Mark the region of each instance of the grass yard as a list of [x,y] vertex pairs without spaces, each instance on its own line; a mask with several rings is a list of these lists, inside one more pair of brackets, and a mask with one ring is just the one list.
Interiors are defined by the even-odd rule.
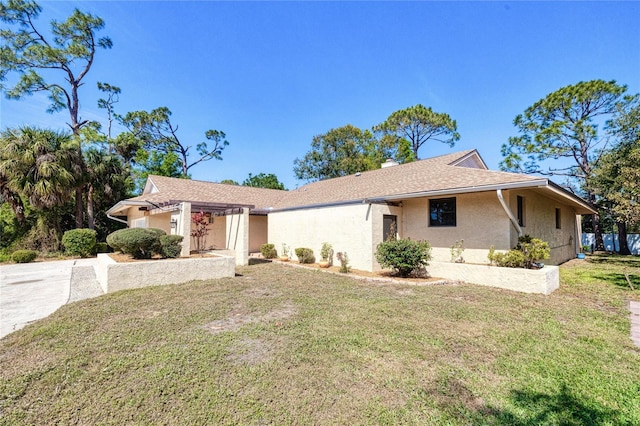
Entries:
[[628,299],[640,300],[639,275],[632,276],[636,290],[630,289],[621,273],[623,267],[637,268],[638,259],[592,257],[586,262],[572,262],[561,269],[562,287],[550,296],[530,295],[471,285],[404,286],[367,284],[340,276],[264,263],[240,269],[236,278],[120,292],[64,306],[56,313],[0,340],[0,424],[339,424],[640,425],[640,349],[633,346],[629,336]]

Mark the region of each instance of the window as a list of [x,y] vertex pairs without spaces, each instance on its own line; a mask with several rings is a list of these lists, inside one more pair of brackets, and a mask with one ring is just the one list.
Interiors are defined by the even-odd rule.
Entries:
[[556,229],[561,229],[561,210],[560,208],[556,208],[555,211],[555,217]]
[[429,209],[430,213],[429,220],[429,226],[456,226],[456,198],[447,198],[445,199],[435,199],[429,200]]
[[518,224],[521,226],[525,226],[524,205],[524,197],[520,196],[517,196],[517,216]]
[[393,215],[383,215],[383,240],[386,241],[393,238],[397,238],[397,216]]
[[133,228],[146,228],[147,226],[147,218],[145,217],[141,217],[143,218],[132,219],[130,227]]

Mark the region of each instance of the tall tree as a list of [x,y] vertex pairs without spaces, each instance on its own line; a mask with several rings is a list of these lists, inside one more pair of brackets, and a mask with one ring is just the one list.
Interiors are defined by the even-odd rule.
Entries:
[[286,190],[284,184],[280,182],[275,174],[270,174],[260,173],[256,175],[249,174],[248,178],[243,181],[242,185],[245,186],[272,189]]
[[229,143],[224,132],[217,130],[206,130],[205,135],[207,140],[196,145],[196,151],[199,156],[193,161],[189,160],[191,146],[182,142],[177,135],[178,126],[170,122],[171,111],[166,107],[159,107],[150,112],[144,111],[138,111],[130,112],[119,119],[138,140],[142,141],[142,146],[145,150],[156,152],[154,163],[166,163],[157,156],[175,155],[180,163],[181,177],[187,178],[189,174],[189,169],[199,163],[213,159],[222,160],[222,152]]
[[617,227],[621,254],[631,254],[627,242],[627,225],[637,225],[640,221],[640,97],[636,96],[625,105],[620,105],[618,111],[607,127],[611,134],[617,141],[616,145],[604,153],[595,167],[593,182],[594,190],[599,198],[599,205],[603,207],[616,223]]
[[[82,127],[89,122],[80,117],[79,89],[93,64],[95,54],[98,48],[108,49],[112,47],[112,41],[107,37],[97,37],[96,33],[104,27],[104,22],[101,18],[77,9],[63,22],[51,20],[51,36],[47,36],[35,23],[42,9],[36,2],[28,0],[10,0],[0,2],[0,19],[5,25],[0,34],[0,87],[9,99],[17,99],[39,92],[47,93],[51,102],[47,111],[52,113],[67,109],[69,113],[69,126],[74,136],[78,136]],[[80,228],[83,224],[83,201],[84,183],[82,179],[76,179],[76,227]],[[6,83],[8,75],[15,72],[19,77],[16,83],[10,86]],[[81,144],[78,144],[80,167],[83,173],[86,167],[83,161]]]
[[[598,122],[603,121],[617,111],[627,87],[621,86],[614,81],[593,80],[564,87],[548,95],[531,106],[515,118],[514,123],[518,130],[520,136],[510,137],[508,143],[502,146],[502,154],[504,158],[501,164],[501,169],[511,171],[565,176],[578,182],[584,191],[587,201],[593,208],[597,208],[596,197],[591,180],[593,176],[593,165],[597,163],[605,138],[598,136]],[[604,250],[604,246],[599,214],[593,214],[592,221],[597,250]],[[567,159],[567,165],[554,165],[544,169],[542,164],[545,160]]]
[[393,157],[394,153],[393,144],[385,144],[374,137],[373,133],[367,130],[362,130],[350,124],[333,129],[324,134],[315,136],[311,143],[311,150],[301,159],[296,158],[294,162],[294,172],[297,179],[311,181],[327,179],[379,168],[382,161],[387,158]]
[[451,147],[460,139],[460,135],[457,131],[457,123],[448,114],[435,112],[430,108],[419,104],[408,108],[394,112],[382,123],[374,127],[374,130],[399,139],[407,141],[413,154],[413,159],[419,159],[418,152],[421,147],[429,141],[435,141],[447,144]]

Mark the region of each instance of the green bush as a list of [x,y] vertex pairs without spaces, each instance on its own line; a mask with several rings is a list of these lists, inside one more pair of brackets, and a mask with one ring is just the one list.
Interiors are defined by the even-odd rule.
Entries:
[[506,253],[496,253],[493,246],[490,247],[488,258],[492,264],[503,267],[522,268],[532,269],[539,260],[547,259],[550,255],[550,249],[548,243],[539,239],[530,237],[529,234],[519,237],[517,246],[513,249]]
[[342,273],[349,273],[351,269],[349,265],[349,258],[347,254],[347,252],[338,252],[337,255],[336,255],[341,264],[340,271]]
[[33,250],[18,250],[14,252],[13,252],[11,257],[14,262],[19,263],[30,263],[34,261],[37,256],[37,252]]
[[181,252],[181,244],[183,240],[183,237],[179,235],[160,235],[159,239],[161,247],[161,255],[166,258],[175,258],[179,256]]
[[[107,243],[114,249],[130,255],[134,258],[139,259],[148,259],[154,254],[161,252],[161,246],[159,238],[165,232],[160,230],[143,228],[128,228],[115,231],[107,236]],[[158,231],[162,232],[161,235]]]
[[315,262],[315,257],[312,249],[308,248],[296,248],[295,253],[300,263],[306,264],[310,264]]
[[95,253],[108,253],[109,251],[109,247],[107,243],[105,242],[97,242],[95,247],[94,250]]
[[428,265],[428,261],[431,260],[431,245],[426,241],[421,241],[406,239],[401,239],[395,240],[391,239],[381,243],[377,246],[376,253],[376,258],[382,267],[387,268],[391,268],[397,272],[400,276],[405,277],[422,269]]
[[261,251],[262,256],[266,259],[272,259],[277,257],[277,251],[275,248],[274,244],[264,243],[266,244],[262,244],[260,249]]
[[94,252],[96,241],[96,231],[91,229],[75,229],[64,232],[62,239],[62,243],[65,249],[65,254],[73,256],[90,257]]

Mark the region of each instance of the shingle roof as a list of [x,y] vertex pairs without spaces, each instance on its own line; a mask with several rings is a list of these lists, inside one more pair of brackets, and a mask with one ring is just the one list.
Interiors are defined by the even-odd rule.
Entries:
[[277,205],[277,209],[282,209],[337,202],[342,202],[433,191],[460,189],[462,193],[467,189],[482,186],[540,181],[539,177],[488,170],[483,168],[473,168],[450,165],[465,157],[478,154],[475,150],[468,150],[404,164],[311,183],[294,190]]
[[[217,183],[203,181],[174,178],[154,175],[150,175],[148,179],[158,192],[144,193],[140,196],[129,199],[129,201],[149,201],[159,204],[175,201],[188,201],[194,203],[213,203],[254,206],[258,209],[265,209],[279,202],[282,197],[288,194],[287,191]],[[150,186],[148,182],[146,190]]]
[[[262,210],[284,210],[301,207],[336,203],[359,202],[368,199],[409,197],[445,191],[452,193],[461,193],[481,190],[498,186],[522,187],[538,185],[547,186],[552,185],[546,179],[527,175],[488,170],[476,150],[468,150],[403,164],[364,172],[342,177],[313,182],[291,191],[276,190],[215,183],[203,181],[172,178],[153,175],[149,177],[144,194],[126,201],[130,202],[149,201],[156,204],[163,204],[171,202],[189,201],[193,203],[209,203],[250,206]],[[586,203],[568,192],[561,196],[585,207]]]

